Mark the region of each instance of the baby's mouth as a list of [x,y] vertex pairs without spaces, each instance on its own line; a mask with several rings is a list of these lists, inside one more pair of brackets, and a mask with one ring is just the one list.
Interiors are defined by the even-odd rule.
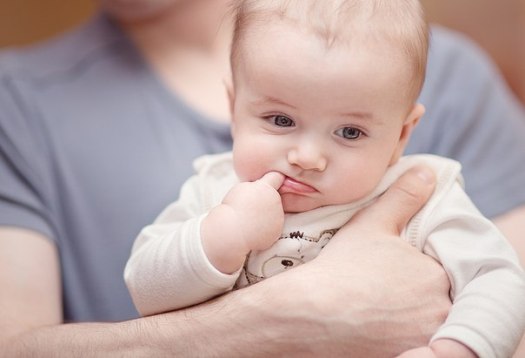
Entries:
[[278,191],[281,194],[289,193],[300,194],[307,194],[317,192],[315,188],[307,184],[294,179],[287,176]]

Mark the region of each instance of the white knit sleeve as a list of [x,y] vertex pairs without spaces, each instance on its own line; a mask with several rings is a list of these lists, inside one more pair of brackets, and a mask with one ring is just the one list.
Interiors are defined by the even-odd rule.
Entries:
[[452,286],[451,295],[453,299],[453,305],[446,321],[434,336],[431,341],[443,338],[454,339],[468,346],[481,357],[511,357],[525,331],[525,287],[524,274],[516,254],[506,240],[491,221],[482,216],[464,192],[460,185],[456,183],[446,192],[440,195],[439,202],[427,216],[423,218],[421,236],[424,241],[423,251],[437,259],[442,264],[450,278]]
[[188,181],[182,188],[180,199],[166,208],[152,225],[145,227],[138,236],[133,246],[131,255],[124,271],[124,278],[134,303],[140,314],[144,316],[178,309],[200,303],[229,290],[233,287],[239,272],[229,275],[221,273],[210,263],[201,245],[200,230],[201,222],[205,215],[199,188],[199,179],[196,175]]

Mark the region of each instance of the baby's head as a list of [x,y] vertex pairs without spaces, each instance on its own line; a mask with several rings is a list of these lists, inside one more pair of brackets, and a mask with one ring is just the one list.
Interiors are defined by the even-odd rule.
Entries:
[[238,4],[235,31],[231,54],[233,83],[231,91],[234,145],[234,166],[241,180],[252,181],[271,171],[282,172],[287,178],[280,190],[286,212],[304,211],[326,205],[347,203],[364,197],[374,189],[389,166],[398,160],[415,125],[424,112],[423,106],[415,104],[424,80],[428,42],[427,27],[419,2],[415,0],[241,0]]

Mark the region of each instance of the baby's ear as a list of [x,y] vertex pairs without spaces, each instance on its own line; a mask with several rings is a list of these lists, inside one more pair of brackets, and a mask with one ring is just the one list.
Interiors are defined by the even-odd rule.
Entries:
[[233,83],[229,80],[223,79],[223,83],[226,89],[228,97],[230,114],[231,126],[230,130],[232,138],[234,137],[235,128],[234,111],[235,97]]
[[398,144],[392,156],[390,164],[397,162],[403,153],[413,130],[425,112],[425,108],[421,103],[416,103],[411,110],[405,120],[404,120],[399,139]]
[[425,108],[422,104],[418,103],[416,103],[413,107],[411,111],[408,115],[404,122],[404,127],[408,125],[412,126],[411,127],[410,133],[408,133],[408,137],[409,135],[410,137],[411,131],[417,124],[424,114],[425,112]]
[[233,84],[230,79],[223,79],[223,83],[226,89],[229,103],[229,108],[231,117],[233,118],[233,112],[235,100],[235,96]]

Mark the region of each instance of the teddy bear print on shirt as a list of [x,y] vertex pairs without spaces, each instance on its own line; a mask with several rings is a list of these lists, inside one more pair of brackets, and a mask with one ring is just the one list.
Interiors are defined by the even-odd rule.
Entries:
[[317,256],[321,250],[335,234],[338,229],[323,230],[318,236],[310,236],[299,230],[284,234],[267,250],[250,252],[246,259],[243,269],[235,285],[235,288],[241,288],[253,284],[302,264],[311,260]]

